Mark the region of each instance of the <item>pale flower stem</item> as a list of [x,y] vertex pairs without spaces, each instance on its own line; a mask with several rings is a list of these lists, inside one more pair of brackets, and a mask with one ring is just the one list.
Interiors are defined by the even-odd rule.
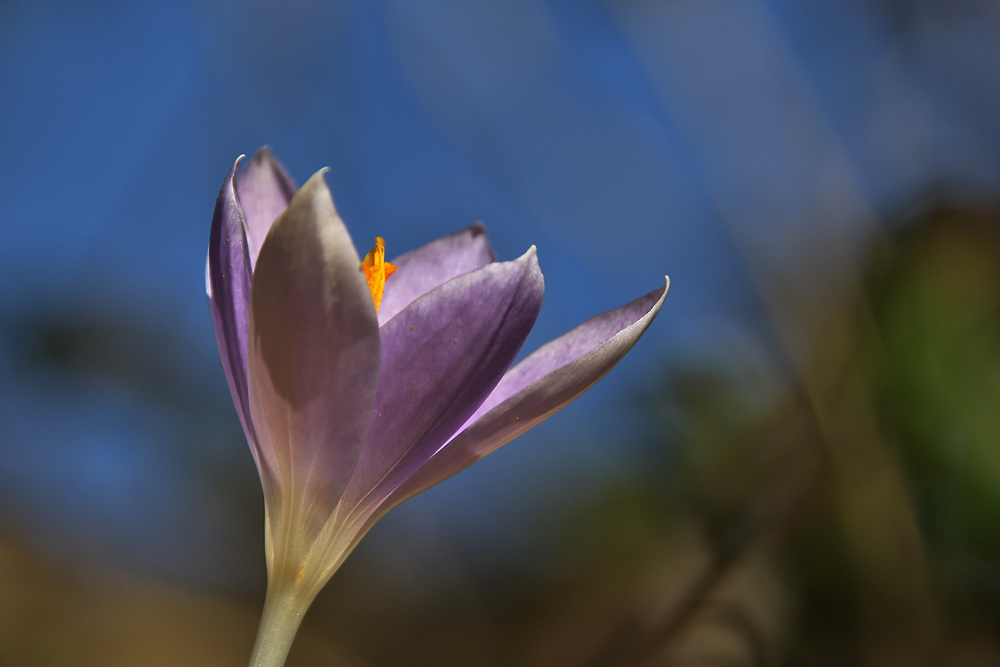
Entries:
[[312,601],[312,597],[292,585],[269,585],[265,601],[257,636],[248,667],[283,667],[300,624]]

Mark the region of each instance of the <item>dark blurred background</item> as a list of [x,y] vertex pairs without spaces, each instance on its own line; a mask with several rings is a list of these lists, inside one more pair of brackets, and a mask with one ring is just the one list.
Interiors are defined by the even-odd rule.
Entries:
[[400,507],[379,524],[322,593],[307,618],[288,665],[997,665],[1000,653],[1000,4],[983,0],[507,0],[503,3],[288,0],[129,1],[5,0],[0,11],[0,666],[243,665],[248,657],[263,597],[262,503],[256,475],[221,373],[204,297],[204,262],[214,198],[234,158],[268,143],[299,182],[324,165],[338,206],[362,252],[379,233],[393,256],[477,220],[485,220],[500,258],[511,259],[536,243],[548,293],[527,350],[672,278],[672,291],[656,323],[618,368],[577,404],[472,468]]

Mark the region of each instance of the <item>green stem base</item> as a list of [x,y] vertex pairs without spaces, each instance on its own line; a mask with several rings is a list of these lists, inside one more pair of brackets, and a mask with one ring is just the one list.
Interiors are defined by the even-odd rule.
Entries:
[[248,667],[283,667],[285,661],[301,622],[312,601],[313,596],[307,596],[293,585],[279,583],[268,587],[261,619],[250,662]]

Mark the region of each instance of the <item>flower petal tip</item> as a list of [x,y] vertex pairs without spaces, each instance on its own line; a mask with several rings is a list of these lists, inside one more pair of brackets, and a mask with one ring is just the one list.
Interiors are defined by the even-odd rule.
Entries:
[[664,276],[665,285],[662,289],[662,294],[659,300],[661,304],[666,297],[669,291],[671,285],[671,281],[669,276]]
[[524,266],[524,271],[526,276],[530,276],[532,281],[536,284],[536,288],[540,296],[544,291],[544,278],[538,262],[536,245],[532,245],[522,256],[513,261]]
[[265,145],[256,150],[250,159],[250,163],[258,168],[265,167],[272,171],[284,173],[284,169],[275,157],[269,146]]
[[236,175],[243,161],[247,156],[244,154],[240,154],[235,160],[225,182],[224,187],[228,188],[232,188],[235,193],[235,188],[234,184]]
[[323,167],[318,170],[311,176],[303,187],[304,188],[310,184],[317,180],[321,180],[326,188],[325,175],[329,172],[330,168],[328,167]]
[[276,161],[269,145],[264,145],[257,149],[251,159],[255,162],[262,162],[267,161],[271,162]]
[[496,255],[489,243],[489,235],[486,225],[481,221],[476,221],[470,225],[463,231],[469,234],[470,238],[476,243],[484,246],[486,254],[489,258],[489,261],[496,261]]
[[542,280],[542,274],[539,265],[536,246],[532,245],[525,253],[514,261],[515,263],[525,265],[525,271],[537,275],[538,280]]
[[663,287],[656,289],[651,292],[644,298],[648,298],[658,294],[658,295],[645,317],[640,319],[650,318],[649,322],[657,315],[663,304],[669,291],[670,285],[670,280],[669,276],[664,276],[665,283]]
[[332,194],[324,177],[330,168],[324,167],[314,173],[299,190],[294,197],[305,197],[316,201],[318,198],[330,200],[330,205],[333,205],[332,198]]

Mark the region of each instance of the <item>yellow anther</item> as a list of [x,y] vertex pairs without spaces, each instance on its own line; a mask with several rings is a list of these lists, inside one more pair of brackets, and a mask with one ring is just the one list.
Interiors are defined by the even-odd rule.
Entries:
[[381,237],[376,237],[375,245],[366,255],[361,265],[371,293],[376,312],[379,310],[384,290],[386,279],[396,271],[397,266],[385,261],[385,243]]

